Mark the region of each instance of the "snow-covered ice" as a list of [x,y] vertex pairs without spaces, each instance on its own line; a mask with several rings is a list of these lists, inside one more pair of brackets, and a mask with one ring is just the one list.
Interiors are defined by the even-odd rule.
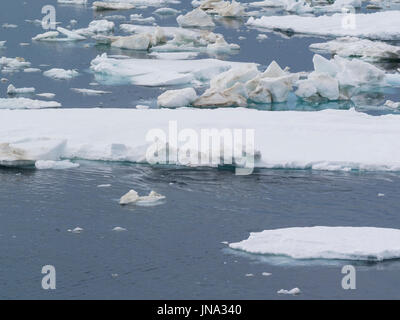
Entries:
[[279,289],[281,290],[277,291],[278,294],[295,295],[297,295],[301,293],[301,291],[298,287],[288,290],[284,289]]
[[26,98],[19,97],[17,98],[0,98],[0,109],[35,109],[50,108],[54,108],[61,107],[61,104],[55,101],[46,101],[30,99]]
[[125,205],[133,203],[141,205],[151,204],[159,202],[164,199],[165,199],[165,196],[161,195],[154,191],[151,191],[148,196],[139,196],[139,194],[134,190],[130,190],[128,193],[121,197],[120,202],[118,202],[122,205]]
[[91,96],[107,94],[112,93],[109,91],[95,90],[91,89],[77,88],[71,88],[71,90],[85,95],[91,95]]
[[400,60],[400,46],[396,46],[383,42],[377,41],[373,41],[366,39],[362,39],[351,37],[343,37],[345,38],[340,38],[326,42],[320,43],[314,43],[310,45],[310,49],[318,52],[329,53],[333,55],[336,54],[343,57],[358,57],[365,60]]
[[[95,109],[84,109],[20,110],[0,110],[0,131],[1,143],[10,143],[15,148],[21,149],[27,154],[34,152],[37,156],[28,158],[33,160],[85,159],[90,160],[123,161],[147,163],[146,152],[153,142],[145,140],[148,132],[156,127],[168,133],[170,120],[176,120],[180,129],[191,128],[201,136],[201,129],[226,129],[249,128],[254,129],[255,141],[253,147],[261,153],[261,159],[255,162],[255,167],[327,170],[369,170],[400,171],[400,117],[396,115],[371,116],[354,110],[327,110],[315,112],[276,111],[261,111],[243,108],[211,109],[151,109],[147,110],[125,109]],[[19,144],[29,138],[30,143]],[[212,148],[220,151],[219,145]],[[212,164],[198,164],[208,166]]]
[[159,96],[157,100],[157,105],[160,107],[171,107],[169,108],[185,107],[191,105],[197,98],[196,91],[192,88],[183,88],[185,89],[172,90],[168,90]]
[[33,93],[35,92],[35,88],[31,87],[21,88],[17,88],[12,84],[10,84],[7,88],[7,94],[10,95],[27,94]]
[[68,160],[55,161],[51,160],[39,160],[35,162],[35,167],[38,169],[45,170],[52,169],[57,170],[61,170],[75,168],[79,167],[79,163],[74,163]]
[[186,27],[205,28],[215,27],[215,24],[210,16],[202,10],[198,8],[190,12],[185,15],[181,15],[177,17],[177,21],[180,26],[182,27]]
[[273,255],[282,255],[290,257],[294,259],[333,259],[356,260],[380,261],[388,259],[400,258],[400,230],[398,229],[367,227],[333,227],[317,226],[315,227],[299,227],[270,230],[266,230],[259,232],[250,233],[249,238],[240,242],[229,244],[230,248],[244,251],[249,253]]
[[[250,17],[246,24],[249,26],[263,28],[271,30],[276,30],[287,31],[304,34],[324,36],[341,37],[350,36],[354,37],[375,39],[382,40],[400,40],[400,11],[393,10],[366,14],[354,14],[354,16],[343,13],[337,13],[330,16],[326,15],[316,16],[299,16],[295,15],[277,16],[265,16],[258,18]],[[355,28],[343,27],[347,19],[354,19],[355,24]]]
[[138,85],[149,86],[163,86],[174,85],[197,84],[201,81],[206,81],[218,74],[242,63],[225,61],[214,59],[188,60],[134,59],[121,59],[109,58],[106,53],[95,58],[91,63],[91,69],[95,72],[97,81],[114,82],[125,82]]
[[132,4],[127,2],[114,2],[100,1],[96,1],[92,3],[94,10],[127,10],[135,8],[136,7]]
[[75,70],[67,70],[59,68],[54,68],[43,72],[43,74],[44,76],[59,80],[68,80],[73,78],[79,75],[79,73]]

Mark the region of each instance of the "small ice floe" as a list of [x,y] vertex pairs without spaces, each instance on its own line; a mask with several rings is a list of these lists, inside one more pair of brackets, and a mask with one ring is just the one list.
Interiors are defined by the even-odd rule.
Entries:
[[261,41],[269,38],[268,37],[266,34],[258,34],[256,38],[257,40]]
[[78,234],[83,232],[84,230],[83,228],[77,227],[73,229],[69,229],[66,231],[73,233]]
[[68,80],[73,78],[79,75],[79,73],[75,70],[67,70],[59,68],[54,68],[47,71],[43,72],[43,75],[57,80]]
[[83,36],[92,36],[96,34],[107,34],[113,31],[115,27],[115,26],[114,22],[106,20],[107,19],[103,19],[101,20],[94,20],[90,22],[87,28],[85,28],[73,30],[73,32]]
[[134,5],[127,2],[110,2],[100,1],[96,1],[92,3],[94,9],[99,11],[104,10],[129,10],[135,8],[135,6]]
[[313,12],[314,10],[307,1],[303,0],[265,0],[263,1],[253,2],[248,4],[252,7],[265,8],[279,8],[285,11],[295,14],[305,14]]
[[222,241],[221,243],[227,245],[230,243],[226,241]]
[[177,21],[180,27],[187,27],[206,28],[215,27],[215,25],[211,17],[206,13],[202,10],[198,8],[191,11],[185,15],[181,15],[177,17]]
[[128,230],[122,227],[115,227],[111,230],[114,231],[119,232],[123,231],[127,231]]
[[181,11],[172,8],[164,7],[163,8],[159,8],[154,11],[155,14],[162,15],[175,15],[179,13]]
[[251,16],[246,24],[249,26],[271,30],[279,30],[285,32],[293,32],[302,34],[313,35],[339,37],[343,37],[348,36],[378,40],[390,40],[392,41],[400,39],[400,30],[398,26],[398,22],[400,18],[400,11],[385,11],[366,14],[354,14],[354,20],[357,26],[356,28],[343,28],[343,13],[338,13],[333,15],[313,16],[298,16],[294,15],[280,16],[264,16],[257,19]]
[[157,105],[160,107],[174,108],[185,107],[190,105],[197,99],[197,95],[196,91],[192,88],[183,88],[185,89],[169,90],[166,91],[157,98]]
[[382,193],[378,193],[377,196],[379,197],[383,197],[386,195]]
[[54,170],[61,170],[75,168],[79,167],[79,163],[72,163],[71,161],[67,160],[58,161],[48,160],[39,160],[35,162],[35,165],[36,169],[43,170],[53,169]]
[[389,100],[387,100],[384,105],[384,106],[388,107],[392,109],[400,109],[400,102],[396,102]]
[[23,46],[28,46],[31,44],[29,43],[25,43],[23,42],[18,45]]
[[[361,91],[363,87],[368,88],[372,86],[377,87],[382,87],[387,86],[390,81],[389,75],[386,75],[385,72],[371,64],[357,59],[349,60],[336,55],[333,59],[329,60],[317,54],[313,56],[314,71],[309,74],[307,79],[303,79],[297,82],[298,89],[295,93],[299,97],[306,100],[326,99],[331,100],[348,100],[355,94]],[[393,77],[393,83],[397,80]]]
[[144,23],[144,24],[148,23],[150,24],[155,23],[156,19],[153,17],[149,17],[145,18],[141,15],[143,14],[134,14],[130,15],[130,20],[133,22],[140,23]]
[[100,188],[108,188],[112,186],[111,184],[101,184],[96,187]]
[[6,23],[4,23],[3,25],[2,23],[2,28],[17,28],[18,26],[18,25]]
[[256,64],[248,64],[233,68],[228,71],[222,73],[211,79],[210,84],[210,88],[205,91],[197,100],[193,102],[193,106],[200,107],[206,107],[210,106],[225,107],[234,106],[243,107],[247,107],[249,102],[260,103],[283,102],[287,100],[287,97],[294,84],[298,79],[298,75],[289,73],[286,68],[284,71],[280,67],[274,60],[263,73],[259,71]]
[[242,40],[246,40],[247,38],[244,36],[239,36],[238,39],[242,41]]
[[53,99],[56,95],[53,93],[40,93],[35,95],[37,95],[37,96],[48,99]]
[[61,103],[54,101],[44,101],[25,98],[20,97],[18,98],[0,98],[0,109],[33,109],[54,108],[61,107]]
[[134,190],[130,190],[128,193],[121,197],[120,202],[118,202],[122,205],[126,205],[132,203],[140,205],[144,205],[148,204],[149,205],[158,203],[161,200],[165,199],[165,196],[159,194],[154,191],[151,191],[148,196],[139,196],[139,194]]
[[318,226],[316,227],[299,227],[270,230],[259,232],[251,233],[248,239],[240,242],[229,244],[230,248],[256,254],[277,255],[287,256],[296,259],[328,259],[378,261],[390,259],[400,258],[400,230],[398,229],[367,227],[326,227]]
[[[57,27],[57,31],[50,31],[40,34],[39,34],[32,38],[33,41],[57,42],[62,42],[79,41],[87,39],[83,36],[74,31],[69,30],[61,27]],[[59,35],[61,34],[65,36],[65,37],[60,38]]]
[[239,17],[246,16],[245,8],[238,2],[234,0],[230,2],[221,0],[204,0],[199,3],[199,8],[207,12],[208,13],[215,14],[219,15],[223,17]]
[[57,0],[58,3],[63,4],[73,4],[82,5],[87,4],[87,0]]
[[250,273],[246,274],[245,273],[245,277],[254,277],[254,274]]
[[7,41],[0,41],[0,48],[4,47],[6,42]]
[[41,72],[41,69],[37,68],[27,68],[23,70],[23,72],[28,73],[32,73]]
[[35,88],[31,87],[25,88],[16,88],[14,85],[10,84],[7,88],[7,94],[10,95],[27,94],[31,94],[35,92]]
[[150,106],[144,105],[136,105],[136,107],[134,108],[141,110],[146,110],[150,108]]
[[9,81],[9,80],[5,78],[1,78],[0,81],[0,82],[5,83]]
[[271,276],[272,274],[273,273],[264,272],[263,271],[262,276]]
[[310,45],[310,49],[314,51],[326,53],[333,55],[338,55],[342,57],[357,57],[366,60],[400,60],[400,47],[388,44],[388,43],[377,41],[373,41],[366,39],[361,39],[353,37],[344,37],[322,43],[315,43]]
[[24,58],[20,57],[13,58],[1,57],[0,60],[0,71],[3,73],[11,73],[19,71],[24,69],[30,67],[31,63],[26,61],[25,60]]
[[204,82],[218,74],[229,69],[233,66],[243,65],[244,63],[225,61],[214,59],[184,60],[139,59],[115,59],[109,58],[105,52],[102,56],[97,56],[91,63],[91,68],[99,77],[98,82],[101,78],[106,83],[123,80],[131,84],[147,86],[159,86],[193,84],[197,84],[201,81]]
[[105,91],[89,89],[77,88],[71,88],[71,90],[85,95],[89,95],[93,96],[98,95],[109,94],[112,92],[108,91]]
[[279,294],[292,295],[298,295],[302,292],[301,291],[298,287],[294,288],[290,290],[282,289],[276,292]]

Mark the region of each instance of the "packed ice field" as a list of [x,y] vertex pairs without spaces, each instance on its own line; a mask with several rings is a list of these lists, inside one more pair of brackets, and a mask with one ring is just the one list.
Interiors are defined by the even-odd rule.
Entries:
[[[255,136],[256,167],[339,171],[400,171],[400,100],[390,100],[389,96],[400,97],[400,2],[396,0],[380,1],[340,0],[333,1],[269,0],[254,2],[215,0],[192,1],[190,10],[181,9],[179,0],[136,0],[116,1],[58,0],[54,5],[61,12],[65,5],[89,8],[96,13],[96,18],[83,28],[76,28],[77,20],[71,20],[65,25],[55,22],[51,30],[42,30],[40,19],[26,22],[35,26],[39,33],[20,46],[39,45],[80,43],[84,46],[99,46],[103,51],[87,62],[86,70],[64,69],[57,66],[34,65],[23,57],[8,56],[7,30],[17,27],[7,23],[3,24],[0,42],[0,61],[1,83],[8,85],[6,92],[0,93],[0,166],[31,166],[37,169],[57,169],[74,170],[78,165],[75,160],[121,161],[143,163],[148,162],[146,133],[155,127],[168,132],[169,121],[177,121],[182,129],[189,128],[197,132],[204,128],[229,129],[254,129]],[[260,254],[286,255],[298,259],[321,258],[333,259],[376,260],[392,259],[400,257],[399,230],[362,227],[333,229],[313,228],[267,230],[239,243],[228,244],[232,248]],[[284,38],[303,39],[318,36],[322,41],[310,44],[309,49],[313,53],[311,70],[291,71],[290,67],[266,60],[264,65],[250,61],[235,61],[234,57],[241,49],[240,41],[233,42],[223,34],[213,31],[222,19],[241,21],[248,30],[256,31],[260,43],[275,33]],[[38,74],[53,81],[70,81],[88,72],[93,79],[83,87],[68,89],[83,96],[100,96],[110,94],[118,85],[159,88],[161,93],[133,107],[121,108],[65,108],[54,92],[37,91],[33,82],[30,87],[20,87],[10,81],[12,75]],[[273,111],[268,107],[281,104],[300,103],[312,110],[313,106],[342,102],[352,104],[347,110]],[[163,196],[154,192],[142,197],[132,190],[121,198],[121,204],[163,200]],[[378,91],[385,100],[371,105],[364,96]],[[163,25],[154,17],[173,17],[174,25]],[[296,244],[310,242],[309,251],[296,250]],[[383,110],[385,114],[376,115],[368,114],[364,110]],[[120,54],[113,54],[112,49],[120,49]],[[150,7],[153,14],[143,15]],[[298,58],[293,51],[293,62]]]

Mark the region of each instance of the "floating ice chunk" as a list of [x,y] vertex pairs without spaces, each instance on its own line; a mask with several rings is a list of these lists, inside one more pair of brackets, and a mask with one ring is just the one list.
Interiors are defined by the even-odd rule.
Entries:
[[206,14],[203,10],[199,9],[194,9],[194,10],[190,12],[185,15],[181,15],[177,17],[177,21],[180,26],[183,27],[191,27],[204,28],[215,27],[215,25],[211,17]]
[[392,109],[400,109],[400,102],[396,102],[389,100],[387,100],[384,105],[384,106],[388,107]]
[[146,51],[150,48],[151,44],[151,40],[149,36],[146,34],[136,34],[138,35],[134,35],[125,37],[120,37],[111,42],[111,46],[114,47],[125,49],[138,50],[146,50]]
[[229,246],[234,249],[242,250],[250,253],[274,255],[284,255],[296,259],[334,259],[357,260],[366,260],[381,261],[387,259],[400,258],[400,230],[387,228],[363,227],[327,227],[317,226],[315,227],[301,227],[266,230],[261,232],[251,233],[248,239],[237,243],[231,243]]
[[0,109],[33,109],[52,108],[61,107],[61,104],[55,101],[46,101],[36,100],[25,98],[19,97],[21,98],[0,98]]
[[15,72],[20,70],[23,69],[30,67],[30,62],[25,61],[25,59],[21,57],[12,58],[2,57],[0,59],[0,71],[7,73]]
[[298,287],[294,288],[290,290],[282,289],[276,292],[279,294],[293,295],[297,295],[301,293],[301,291]]
[[57,0],[58,3],[63,4],[77,4],[82,5],[87,4],[87,0]]
[[37,95],[37,96],[49,99],[53,99],[56,95],[53,93],[40,93],[35,95]]
[[59,80],[66,80],[71,79],[79,75],[79,73],[75,70],[67,70],[59,68],[53,68],[43,73],[44,76]]
[[114,231],[119,232],[123,231],[127,231],[127,229],[122,227],[115,227],[111,230]]
[[115,26],[114,22],[113,21],[109,21],[105,19],[101,19],[103,20],[94,20],[90,22],[87,28],[78,29],[70,31],[72,32],[82,36],[92,36],[98,34],[106,34],[110,33],[114,30]]
[[250,17],[246,25],[274,30],[289,31],[303,34],[338,37],[350,36],[362,38],[366,38],[384,40],[400,40],[400,30],[399,26],[400,16],[400,11],[385,11],[367,14],[354,14],[354,21],[356,21],[356,28],[343,28],[343,22],[350,17],[345,14],[339,13],[330,16],[324,15],[316,17],[312,16],[299,16],[295,15],[279,16],[264,16],[258,19]]
[[154,191],[151,191],[148,196],[139,196],[137,192],[134,190],[130,190],[129,192],[122,197],[121,196],[120,203],[122,205],[124,205],[132,203],[139,204],[149,204],[157,202],[166,198],[163,196],[159,194]]
[[65,140],[49,139],[42,138],[34,139],[27,138],[27,139],[18,141],[13,143],[0,143],[0,166],[33,166],[37,160],[49,159],[54,160],[59,159],[60,155],[63,151],[66,144]]
[[42,72],[41,71],[41,69],[37,68],[27,68],[23,70],[23,72],[28,73]]
[[39,160],[35,162],[35,165],[36,169],[45,170],[52,169],[57,170],[61,170],[75,168],[79,167],[79,164],[75,163],[70,162],[72,161],[66,160],[59,161],[47,160]]
[[254,274],[250,273],[246,274],[245,273],[245,277],[254,277]]
[[149,106],[145,105],[136,105],[136,107],[135,108],[139,110],[146,110],[150,108]]
[[83,232],[84,230],[83,228],[77,227],[73,229],[69,229],[66,231],[73,233],[78,234]]
[[195,52],[153,52],[148,55],[158,59],[169,60],[184,60],[191,59],[197,57],[199,53]]
[[127,10],[135,8],[136,7],[132,4],[125,2],[110,2],[100,1],[96,1],[94,2],[93,3],[93,7],[94,9],[99,11],[102,10]]
[[258,34],[256,38],[256,39],[261,41],[266,39],[269,37],[265,34]]
[[10,84],[7,89],[7,94],[9,95],[26,94],[33,93],[35,92],[35,88],[32,87],[28,88],[16,88],[14,85]]
[[329,5],[319,6],[315,6],[313,7],[313,11],[318,13],[325,12],[342,12],[343,9],[350,8],[350,9],[359,8],[362,6],[362,0],[335,0],[333,4]]
[[19,27],[18,26],[18,25],[6,23],[5,23],[1,26],[4,28],[11,28],[11,29]]
[[310,49],[319,52],[329,53],[333,55],[338,55],[342,57],[358,57],[367,60],[400,60],[400,47],[377,41],[373,41],[366,39],[362,39],[351,37],[345,37],[322,43],[315,43],[310,45]]
[[71,88],[71,90],[85,95],[94,95],[92,96],[106,94],[112,93],[109,91],[105,91],[89,89],[77,88]]
[[190,105],[197,99],[197,95],[196,91],[192,88],[187,88],[183,89],[175,90],[170,90],[166,91],[158,97],[157,102],[158,106],[161,107],[176,108],[181,107],[185,107]]
[[112,186],[111,184],[101,184],[96,187],[100,188],[108,188]]
[[159,8],[154,11],[155,14],[162,15],[175,15],[179,13],[180,11],[176,9],[165,7],[163,8]]
[[49,31],[41,34],[39,34],[32,38],[32,40],[37,41],[46,41],[50,39],[53,40],[58,37],[59,33],[60,32],[54,31]]
[[6,42],[7,41],[0,41],[0,48],[4,47]]
[[209,13],[216,14],[225,17],[240,17],[246,15],[244,7],[238,2],[234,0],[230,1],[214,0],[205,0],[200,3],[198,7],[203,10]]
[[145,59],[112,59],[104,54],[94,59],[91,63],[91,69],[98,75],[99,80],[116,82],[121,81],[138,85],[151,86],[180,85],[193,83],[196,84],[200,81],[206,81],[216,75],[242,63],[217,60],[215,59],[189,60],[167,60]]
[[141,15],[143,14],[134,14],[130,15],[130,20],[134,22],[141,23],[150,23],[150,24],[155,22],[156,21],[154,17],[149,17],[145,18]]
[[272,275],[272,273],[264,272],[263,271],[262,276],[268,276]]

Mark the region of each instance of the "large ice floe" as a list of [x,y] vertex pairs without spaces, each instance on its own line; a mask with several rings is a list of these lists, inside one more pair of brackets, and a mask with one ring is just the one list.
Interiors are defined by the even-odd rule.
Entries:
[[133,4],[126,2],[114,2],[100,1],[96,1],[92,3],[94,9],[99,11],[104,10],[126,10],[133,9],[135,6]]
[[316,16],[299,16],[295,15],[279,16],[264,16],[258,19],[253,17],[249,18],[246,25],[271,30],[322,36],[343,37],[348,36],[384,40],[400,40],[400,11],[385,11],[368,14],[357,14],[337,13],[330,16],[326,15]]
[[340,38],[326,42],[320,43],[314,43],[310,45],[310,49],[317,52],[325,53],[329,53],[333,55],[338,55],[342,57],[357,57],[362,59],[375,61],[380,60],[400,60],[400,46],[396,46],[383,42],[377,41],[373,41],[366,39],[362,39],[351,37],[343,37],[345,38]]
[[37,100],[19,97],[20,98],[0,98],[0,109],[33,109],[54,108],[61,107],[61,104],[55,101],[47,101]]
[[[148,151],[154,145],[154,141],[145,139],[150,131],[155,128],[168,134],[171,120],[177,121],[179,131],[188,128],[195,131],[200,138],[203,129],[254,129],[254,149],[262,155],[255,163],[255,167],[330,170],[367,170],[400,171],[400,117],[396,115],[372,116],[352,110],[329,110],[314,112],[276,111],[263,111],[241,108],[231,109],[150,109],[146,110],[128,109],[76,109],[28,110],[0,110],[0,143],[7,144],[9,150],[19,150],[20,160],[44,160],[77,159],[115,161],[124,161],[146,163],[155,159]],[[12,152],[3,150],[0,154],[0,161],[10,161]],[[174,149],[173,145],[160,142],[160,150]],[[220,143],[214,143],[210,146],[218,154],[222,151]],[[183,135],[175,150],[185,149]],[[233,143],[244,150],[245,139]],[[216,166],[210,162],[203,163],[199,162],[198,166]]]
[[215,24],[210,16],[202,10],[198,8],[190,12],[185,15],[181,15],[177,17],[177,21],[180,26],[183,27],[210,28],[215,27]]
[[191,3],[195,6],[198,6],[198,8],[211,14],[215,14],[219,15],[223,17],[240,17],[246,15],[245,8],[238,2],[234,0],[230,1],[220,0],[210,0],[196,1],[196,0]]
[[138,34],[138,37],[145,38],[158,39],[158,41],[151,41],[149,48],[151,47],[150,51],[165,52],[169,52],[190,51],[194,52],[217,53],[235,53],[240,49],[240,45],[227,43],[222,34],[212,32],[208,30],[201,30],[172,27],[168,27],[140,26],[128,24],[123,24],[119,27],[125,32]]
[[95,73],[99,81],[116,83],[121,82],[125,82],[138,85],[149,86],[163,86],[174,85],[197,84],[210,79],[216,75],[241,63],[235,62],[224,61],[213,59],[189,60],[166,60],[144,59],[121,59],[109,58],[106,53],[95,58],[91,63],[91,68]]
[[272,255],[281,255],[290,257],[296,259],[332,259],[380,261],[387,259],[391,259],[400,258],[400,230],[398,229],[367,227],[331,227],[317,226],[315,227],[300,227],[277,229],[251,233],[248,239],[235,243],[228,244],[230,248],[245,251],[249,253]]

